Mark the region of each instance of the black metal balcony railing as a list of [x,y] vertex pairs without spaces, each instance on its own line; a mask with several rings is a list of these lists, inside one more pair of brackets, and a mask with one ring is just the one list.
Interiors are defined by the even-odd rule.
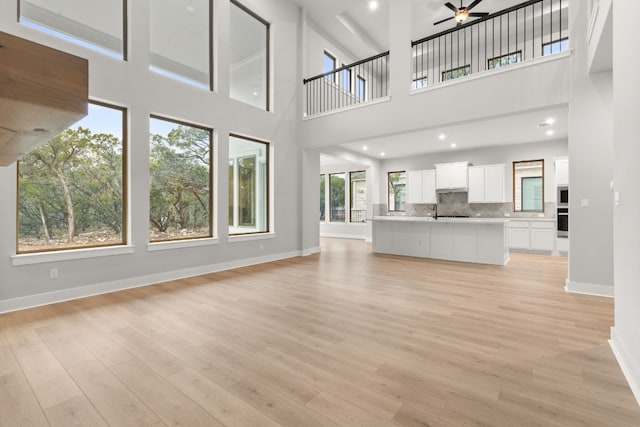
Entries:
[[531,0],[488,16],[413,42],[412,49],[413,89],[418,89],[475,73],[498,68],[563,51],[568,49],[568,0]]
[[389,51],[377,55],[311,78],[303,80],[306,93],[306,115],[311,116],[375,100],[387,96],[389,91],[389,67],[388,63]]

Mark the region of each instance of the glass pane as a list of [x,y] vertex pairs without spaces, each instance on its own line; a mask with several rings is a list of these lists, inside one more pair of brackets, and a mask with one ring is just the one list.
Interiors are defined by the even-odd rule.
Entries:
[[38,29],[72,41],[118,58],[124,58],[124,21],[123,0],[93,0],[71,1],[31,0],[20,0],[20,22]]
[[268,231],[268,164],[268,144],[230,135],[229,143],[229,234],[233,235],[264,232]]
[[[332,71],[336,69],[336,59],[327,53],[325,51],[324,55],[323,64],[323,74]],[[330,74],[326,76],[326,79],[330,81],[334,81],[334,74]]]
[[345,222],[345,173],[340,173],[338,174],[329,174],[330,180],[329,188],[330,194],[330,221],[335,222]]
[[366,97],[366,81],[363,77],[357,76],[357,81],[356,94],[357,98],[361,101],[365,101]]
[[320,175],[320,221],[325,221],[325,175]]
[[403,170],[402,172],[388,172],[388,197],[389,201],[388,206],[389,211],[405,211],[405,196],[406,174]]
[[204,129],[157,118],[150,118],[150,242],[208,237],[212,236],[210,215],[211,197],[211,131]]
[[186,82],[195,84],[200,87],[210,89],[210,0],[191,0],[187,2],[168,0],[150,0],[150,68],[155,71]]
[[366,196],[366,172],[362,171],[350,173],[350,222],[365,222],[366,218],[367,201]]
[[444,71],[442,73],[442,81],[446,81],[466,76],[470,74],[470,65],[466,65],[461,67],[450,70]]
[[122,110],[89,103],[88,116],[56,136],[47,143],[26,156],[19,162],[18,183],[18,252],[32,252],[85,247],[125,244],[123,156],[123,126],[124,114]]
[[351,92],[351,70],[346,69],[341,72],[341,85],[344,90],[348,92]]
[[269,27],[267,23],[253,15],[243,8],[232,2],[230,6],[230,94],[232,98],[264,110],[268,110],[268,92],[267,88],[268,64],[268,39]]
[[544,168],[544,160],[537,160],[533,161],[514,162],[513,175],[514,201],[514,212],[525,211],[544,212],[544,198],[543,194],[544,184],[543,176]]
[[503,55],[499,57],[493,58],[488,60],[488,68],[491,69],[499,68],[508,65],[520,62],[521,60],[521,52],[520,51],[509,54]]

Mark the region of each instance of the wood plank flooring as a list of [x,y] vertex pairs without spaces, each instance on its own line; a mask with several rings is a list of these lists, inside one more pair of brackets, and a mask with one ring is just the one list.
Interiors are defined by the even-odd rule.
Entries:
[[109,426],[278,426],[640,426],[640,411],[607,343],[613,319],[613,300],[565,293],[563,288],[567,269],[567,258],[515,253],[506,268],[371,254],[370,245],[358,241],[324,239],[320,254],[0,315],[0,425]]

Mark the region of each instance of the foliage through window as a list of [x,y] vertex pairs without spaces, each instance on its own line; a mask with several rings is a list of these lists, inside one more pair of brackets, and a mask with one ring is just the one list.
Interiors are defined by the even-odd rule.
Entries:
[[269,147],[268,143],[238,136],[231,135],[229,141],[229,234],[232,235],[269,232],[268,205]]
[[543,44],[543,56],[547,56],[553,54],[562,52],[568,50],[568,45],[569,41],[568,38],[562,38],[564,39],[557,40]]
[[121,59],[126,59],[126,34],[125,22],[127,0],[93,0],[73,1],[19,0],[20,23],[54,35],[108,55]]
[[519,51],[492,58],[488,60],[488,69],[494,69],[521,62],[521,51]]
[[345,222],[345,189],[346,173],[329,174],[330,208],[330,222]]
[[406,198],[405,194],[406,178],[406,171],[398,171],[396,172],[388,172],[388,210],[391,212],[401,212],[405,210],[405,202]]
[[18,253],[49,251],[53,250],[126,244],[126,217],[125,140],[125,111],[119,108],[90,102],[86,117],[23,158],[18,164]]
[[366,194],[366,171],[358,171],[356,172],[350,172],[349,176],[350,186],[350,222],[365,222],[366,218],[367,201]]
[[238,2],[232,0],[230,6],[230,30],[229,39],[230,47],[229,51],[230,57],[229,77],[230,97],[263,110],[269,110],[269,49],[270,27],[269,23]]
[[212,130],[156,117],[151,117],[150,122],[150,242],[212,237],[211,215],[212,207],[212,175],[211,171],[212,159]]
[[326,195],[325,190],[326,182],[326,178],[324,174],[321,174],[320,177],[320,221],[325,221],[326,219],[325,208],[325,199]]
[[448,70],[442,72],[442,81],[447,81],[466,76],[470,74],[470,65],[467,65]]
[[513,199],[515,212],[544,212],[544,160],[534,160],[532,161],[525,161],[513,162]]

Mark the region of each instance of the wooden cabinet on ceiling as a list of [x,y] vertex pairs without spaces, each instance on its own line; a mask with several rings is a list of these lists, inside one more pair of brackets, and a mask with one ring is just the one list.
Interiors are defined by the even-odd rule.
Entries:
[[2,32],[0,32],[0,166],[8,166],[26,154],[34,150],[60,132],[87,115],[88,105],[88,60],[60,51]]

